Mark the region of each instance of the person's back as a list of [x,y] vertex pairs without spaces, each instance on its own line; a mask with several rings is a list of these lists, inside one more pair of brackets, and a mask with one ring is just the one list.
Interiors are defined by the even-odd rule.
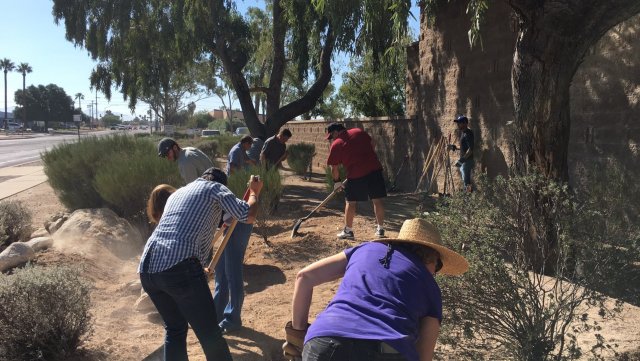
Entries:
[[196,179],[205,171],[210,168],[214,167],[213,163],[208,156],[198,149],[193,147],[186,147],[181,149],[177,161],[180,173],[184,181],[188,184]]
[[388,269],[379,261],[387,252],[388,248],[386,244],[377,242],[368,242],[345,251],[348,263],[344,277],[335,296],[324,311],[318,315],[317,319],[310,327],[305,338],[305,342],[315,337],[331,336],[384,341],[410,359],[418,359],[414,345],[418,336],[420,319],[427,316],[441,319],[442,308],[440,290],[433,277],[421,261],[418,256],[400,246],[395,247]]
[[348,178],[358,178],[366,175],[373,171],[378,170],[382,168],[381,164],[378,159],[372,144],[372,139],[366,132],[358,128],[353,128],[345,131],[338,136],[336,140],[332,143],[331,148],[339,148],[340,160],[346,169]]

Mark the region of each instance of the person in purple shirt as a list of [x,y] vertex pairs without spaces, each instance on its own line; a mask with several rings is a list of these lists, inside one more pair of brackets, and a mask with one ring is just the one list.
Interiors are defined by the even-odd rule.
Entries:
[[[283,347],[285,357],[290,360],[302,358],[303,361],[393,360],[420,361],[432,360],[442,318],[442,304],[440,290],[434,278],[435,273],[459,275],[468,270],[468,263],[464,257],[443,245],[440,235],[435,227],[422,219],[405,220],[397,238],[383,239],[367,242],[311,264],[297,274],[292,303],[292,320],[285,327],[286,341]],[[341,278],[343,277],[336,295],[312,325],[308,327],[308,319],[314,286]]]

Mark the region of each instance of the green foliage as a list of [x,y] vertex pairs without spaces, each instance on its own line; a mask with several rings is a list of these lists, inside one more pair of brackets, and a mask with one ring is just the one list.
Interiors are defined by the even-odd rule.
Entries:
[[[327,182],[327,184],[326,188],[328,192],[332,192],[333,191],[334,183],[332,174],[331,167],[325,167],[325,178]],[[346,178],[346,169],[341,165],[339,165],[339,172],[340,178],[343,182]]]
[[10,244],[14,242],[27,240],[32,230],[31,227],[31,221],[32,217],[31,212],[18,201],[8,201],[0,201],[0,251]]
[[397,62],[386,64],[376,64],[371,52],[355,63],[351,64],[352,71],[343,74],[343,83],[339,91],[339,96],[351,109],[352,116],[383,116],[404,115],[406,67],[406,52]]
[[259,175],[264,184],[260,196],[260,200],[258,218],[259,223],[265,221],[275,208],[282,194],[283,189],[281,176],[275,167],[268,169],[265,167],[252,166],[234,172],[228,179],[228,187],[238,198],[242,198],[247,188],[248,181],[251,175]]
[[[28,118],[32,120],[45,122],[45,129],[49,127],[49,121],[60,122],[71,122],[73,118],[74,101],[71,96],[67,95],[64,89],[54,84],[47,85],[31,86],[26,88],[24,92],[20,89],[16,91],[15,98],[16,103],[22,107],[27,107],[28,111]],[[21,113],[23,108],[16,108],[15,113]]]
[[489,345],[500,345],[500,350],[492,350],[515,360],[577,359],[583,354],[576,341],[576,335],[596,333],[591,351],[594,357],[599,358],[599,351],[608,346],[598,333],[600,317],[590,319],[584,309],[597,308],[601,317],[606,318],[620,310],[605,303],[605,295],[594,288],[601,287],[602,283],[628,279],[634,257],[638,255],[638,243],[627,241],[623,249],[612,243],[600,219],[601,213],[575,197],[566,185],[556,183],[537,174],[507,179],[499,177],[492,182],[482,176],[478,181],[478,192],[471,194],[459,193],[439,206],[439,211],[426,217],[437,226],[443,237],[453,249],[460,250],[469,261],[471,269],[461,277],[449,277],[440,279],[448,326],[443,332],[442,342],[452,347],[452,358],[478,358],[475,352],[488,349]]
[[131,217],[141,213],[144,208],[144,202],[150,192],[157,184],[165,183],[177,186],[182,184],[175,164],[157,156],[156,142],[149,138],[140,138],[123,135],[115,135],[108,137],[86,137],[75,143],[65,143],[55,147],[42,155],[45,172],[51,185],[64,205],[71,210],[109,206],[121,216]]
[[305,143],[300,143],[289,145],[287,149],[288,153],[287,162],[288,164],[295,173],[299,175],[303,175],[307,173],[311,168],[312,161],[315,154],[315,144]]
[[213,161],[221,155],[218,150],[219,146],[218,142],[214,138],[201,138],[191,143],[191,147],[192,146],[197,148],[203,152]]
[[215,140],[218,144],[218,150],[221,155],[227,156],[229,153],[232,147],[240,141],[240,138],[236,136],[230,135],[220,135],[222,136],[217,136],[216,135]]
[[177,171],[174,163],[158,157],[155,145],[149,142],[140,142],[134,147],[125,152],[119,152],[106,159],[102,159],[102,166],[97,169],[94,182],[94,187],[102,199],[119,215],[128,219],[139,219],[143,217],[148,197],[155,186],[163,183],[177,186],[182,185],[183,181]]
[[187,124],[188,127],[193,128],[206,129],[208,126],[208,124],[215,120],[213,118],[208,112],[205,111],[196,112],[193,116],[189,117],[189,120]]
[[109,112],[106,113],[100,120],[104,125],[106,128],[117,125],[121,123],[121,118],[118,116]]
[[48,267],[28,266],[22,269],[17,269],[13,275],[0,275],[0,361],[27,360],[66,360],[74,353],[85,337],[89,336],[93,330],[90,313],[90,294],[91,286],[78,270],[66,267],[54,266]]

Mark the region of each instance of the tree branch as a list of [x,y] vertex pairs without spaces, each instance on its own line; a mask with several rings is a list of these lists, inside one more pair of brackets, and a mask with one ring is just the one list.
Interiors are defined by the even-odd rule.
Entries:
[[273,9],[273,61],[269,84],[269,91],[267,94],[267,105],[266,114],[268,116],[276,112],[280,107],[282,80],[283,80],[286,61],[285,58],[285,49],[286,23],[283,18],[283,10],[279,0],[274,0],[272,5]]

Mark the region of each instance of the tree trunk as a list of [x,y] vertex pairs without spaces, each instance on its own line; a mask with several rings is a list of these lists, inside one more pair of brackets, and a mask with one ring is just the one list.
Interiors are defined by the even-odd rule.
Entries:
[[520,21],[520,29],[516,44],[512,72],[512,85],[515,116],[514,162],[517,172],[524,173],[535,169],[550,178],[568,182],[568,152],[570,129],[570,86],[574,75],[589,48],[594,45],[612,27],[640,12],[640,0],[585,0],[581,1],[555,0],[541,2],[534,0],[510,0],[509,3],[518,14]]

